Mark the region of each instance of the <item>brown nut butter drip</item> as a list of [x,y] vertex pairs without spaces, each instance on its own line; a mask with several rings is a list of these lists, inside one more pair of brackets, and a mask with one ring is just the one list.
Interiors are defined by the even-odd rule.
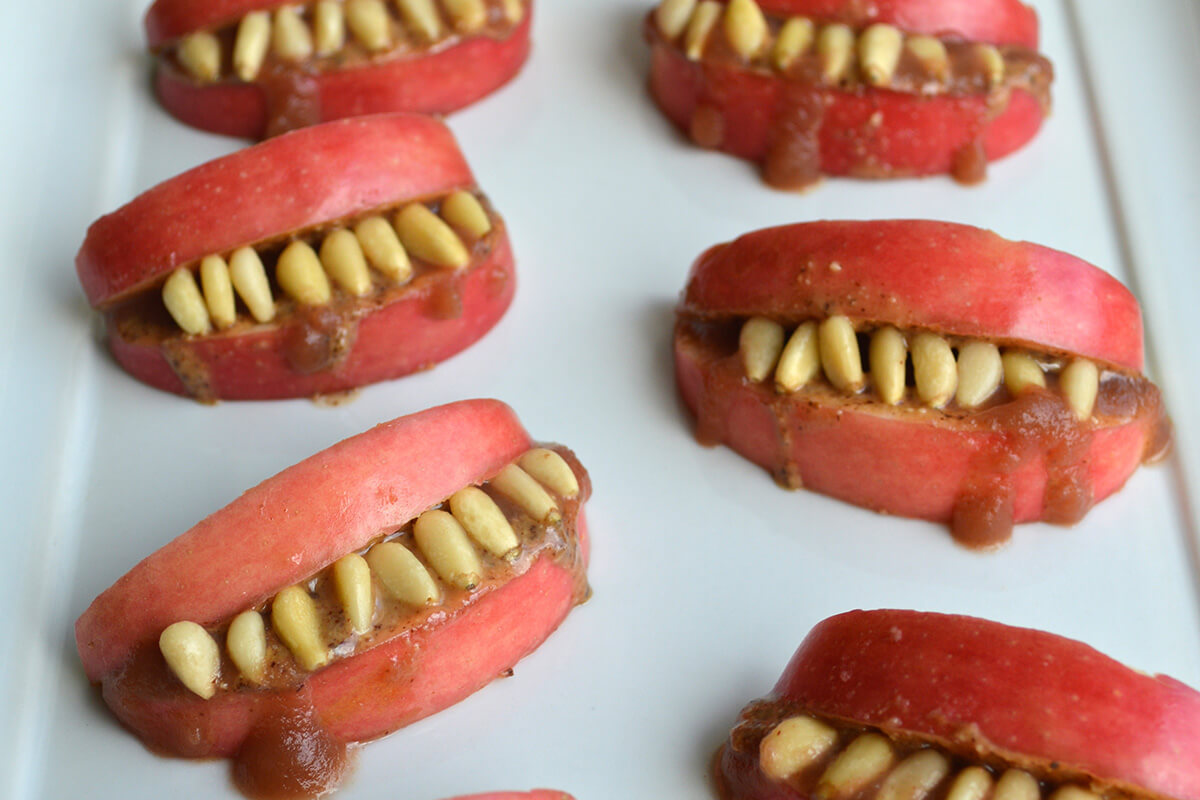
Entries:
[[[1132,800],[1136,795],[1122,787],[1108,785],[1085,772],[1057,762],[1041,759],[1000,756],[974,726],[965,726],[960,734],[948,741],[921,734],[888,728],[884,730],[816,714],[791,701],[770,698],[755,701],[743,709],[727,741],[717,752],[712,763],[715,781],[722,800],[745,800],[767,796],[778,799],[816,797],[819,780],[833,760],[858,736],[869,733],[879,734],[888,739],[895,755],[891,768],[851,793],[838,795],[836,800],[870,800],[876,796],[890,772],[907,757],[925,749],[935,750],[948,759],[950,769],[945,777],[924,796],[922,800],[946,800],[958,774],[968,767],[982,767],[995,782],[1009,768],[1024,770],[1036,780],[1043,799],[1067,784],[1089,789],[1105,800]],[[764,739],[779,723],[796,716],[812,716],[836,732],[836,744],[823,755],[785,780],[776,780],[763,773],[760,766],[760,748]],[[763,793],[764,786],[774,790],[768,795]]]
[[[976,111],[967,143],[954,154],[950,175],[963,184],[977,184],[986,178],[987,162],[983,144],[988,124],[1007,110],[1013,89],[1031,94],[1047,114],[1049,110],[1053,68],[1049,60],[1034,51],[1016,46],[999,47],[1006,68],[1002,83],[990,87],[987,68],[970,41],[942,40],[948,54],[944,78],[931,75],[929,68],[905,46],[887,87],[875,87],[862,81],[855,66],[835,85],[826,83],[815,47],[800,55],[782,72],[772,69],[761,57],[750,64],[733,49],[718,28],[709,37],[702,59],[693,66],[699,90],[688,133],[699,147],[720,148],[725,141],[727,77],[732,69],[783,82],[776,105],[770,112],[767,148],[762,165],[763,180],[773,187],[791,190],[808,188],[820,179],[822,162],[820,139],[826,109],[839,93],[887,92],[913,95],[915,103],[941,96],[960,100],[983,95],[987,101]],[[869,143],[882,134],[878,117],[873,117],[861,128],[842,132],[849,140],[858,142],[859,160],[851,166],[850,175],[866,179],[904,176],[906,171],[878,162]],[[678,50],[680,45],[667,42],[652,21],[646,25],[650,42]],[[785,20],[769,16],[770,40],[776,39]]]
[[[196,697],[170,672],[155,640],[141,643],[123,666],[101,680],[105,701],[153,752],[170,756],[203,757],[211,754],[230,725],[245,725],[250,733],[234,747],[232,773],[236,787],[253,800],[317,797],[333,790],[348,772],[353,751],[324,727],[312,700],[308,677],[272,629],[269,599],[258,606],[267,627],[267,665],[264,679],[256,685],[243,678],[223,645],[217,692],[209,701]],[[479,600],[526,572],[543,556],[551,559],[574,576],[573,605],[585,602],[591,596],[576,526],[582,506],[591,493],[590,478],[572,451],[560,445],[542,444],[562,456],[576,476],[581,489],[574,498],[556,497],[562,517],[558,522],[537,523],[505,496],[482,485],[510,521],[521,545],[516,557],[502,558],[480,550],[484,576],[478,585],[466,591],[442,583],[443,603],[419,609],[391,599],[377,581],[372,580],[376,607],[371,630],[361,636],[355,633],[337,598],[333,582],[325,569],[307,581],[320,613],[320,623],[334,663],[404,637],[437,630]],[[405,682],[414,667],[408,658],[395,658],[388,673],[392,681]],[[384,539],[403,542],[428,569],[424,556],[412,543],[411,523]],[[225,643],[229,620],[207,628],[217,642]]]
[[253,800],[296,800],[323,796],[335,790],[352,766],[352,751],[346,743],[336,740],[323,726],[308,691],[304,687],[294,692],[274,693],[259,700],[260,714],[233,760],[232,779],[239,792]]
[[[1015,489],[1013,474],[1040,459],[1047,474],[1040,520],[1060,525],[1077,523],[1096,502],[1088,467],[1093,441],[1098,433],[1118,425],[1135,424],[1140,428],[1145,443],[1140,463],[1151,463],[1163,457],[1170,447],[1172,429],[1158,389],[1144,377],[1111,372],[1103,373],[1092,418],[1081,422],[1058,391],[1033,389],[1013,398],[1002,385],[988,402],[976,410],[960,409],[952,403],[942,410],[927,409],[965,432],[991,435],[995,446],[983,448],[973,459],[948,521],[954,540],[971,549],[991,549],[1008,541],[1013,533]],[[696,441],[707,446],[729,442],[730,432],[726,415],[727,399],[735,393],[750,393],[774,420],[776,431],[775,480],[786,488],[803,488],[799,464],[794,455],[789,413],[798,404],[808,403],[848,409],[871,406],[886,414],[906,414],[920,407],[909,391],[907,399],[895,408],[878,405],[868,392],[847,396],[818,379],[794,395],[776,393],[772,381],[752,385],[745,377],[738,350],[739,320],[707,321],[680,316],[675,335],[700,361],[704,385],[695,413]]]
[[283,347],[286,359],[293,370],[301,375],[334,370],[346,360],[353,348],[357,335],[358,322],[366,309],[358,304],[342,303],[336,307],[328,306],[303,307],[297,310],[294,323],[286,329]]
[[271,61],[263,67],[255,82],[263,94],[266,116],[263,138],[270,138],[294,130],[314,125],[322,121],[322,111],[319,79],[311,67]]

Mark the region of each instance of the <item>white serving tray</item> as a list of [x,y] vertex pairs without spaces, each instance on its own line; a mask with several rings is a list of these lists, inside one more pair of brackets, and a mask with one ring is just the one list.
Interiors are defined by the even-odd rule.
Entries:
[[[367,747],[342,797],[429,800],[485,789],[554,786],[587,798],[708,798],[707,762],[743,703],[767,691],[808,628],[830,614],[857,607],[902,607],[970,613],[1080,638],[1140,669],[1165,672],[1200,687],[1196,489],[1200,484],[1200,366],[1195,325],[1200,293],[1195,263],[1200,247],[1199,5],[1171,0],[1040,0],[1044,49],[1056,63],[1055,114],[1031,147],[994,166],[985,186],[966,190],[945,179],[875,183],[834,180],[803,196],[769,191],[746,164],[688,147],[655,110],[644,91],[647,62],[638,0],[556,0],[539,6],[534,57],[515,84],[451,121],[483,187],[510,223],[521,283],[513,308],[495,331],[466,353],[427,373],[366,389],[350,404],[328,409],[305,401],[204,406],[147,388],[124,375],[107,356],[71,265],[89,222],[162,179],[241,145],[186,129],[152,103],[140,31],[141,2],[115,2],[3,4],[0,230],[0,509],[0,558],[8,577],[0,583],[0,797],[235,798],[224,762],[196,763],[154,757],[114,722],[83,675],[73,648],[72,623],[94,596],[144,556],[249,486],[315,451],[391,417],[464,397],[493,395],[512,404],[534,436],[572,445],[592,473],[593,597],[507,679],[443,713]],[[1178,446],[1168,462],[1141,472],[1074,530],[1025,525],[1003,552],[981,556],[957,547],[940,526],[874,515],[813,494],[781,492],[764,473],[726,450],[698,448],[673,391],[669,346],[673,306],[693,256],[713,243],[774,223],[839,217],[929,217],[975,224],[1078,254],[1127,281],[1144,302],[1151,375],[1163,386],[1178,429]]]

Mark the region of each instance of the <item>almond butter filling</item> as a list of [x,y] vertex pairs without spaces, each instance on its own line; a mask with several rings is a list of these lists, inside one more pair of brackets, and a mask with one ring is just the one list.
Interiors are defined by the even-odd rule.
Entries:
[[[487,483],[464,488],[394,532],[353,553],[349,553],[305,581],[282,589],[273,597],[222,622],[205,626],[184,619],[167,627],[158,643],[167,668],[189,691],[204,699],[250,686],[284,689],[299,685],[306,674],[390,640],[404,630],[420,627],[432,616],[450,614],[525,572],[543,554],[574,565],[579,557],[573,522],[580,502],[579,479],[565,450],[536,448],[526,452]],[[587,593],[586,584],[579,589],[581,600]]]
[[[407,203],[397,208],[377,210],[356,219],[341,220],[316,229],[299,232],[282,241],[272,241],[205,256],[199,262],[178,267],[161,285],[162,302],[171,318],[186,336],[202,336],[237,325],[272,322],[278,311],[276,297],[282,293],[296,308],[327,306],[336,298],[365,298],[409,282],[414,276],[413,258],[425,269],[459,271],[471,265],[474,250],[490,247],[488,236],[497,225],[480,196],[462,189],[439,198]],[[240,297],[242,309],[235,305]]]
[[835,391],[847,399],[909,408],[932,407],[957,416],[1002,403],[1036,387],[1062,395],[1080,421],[1088,421],[1094,412],[1102,376],[1100,368],[1088,359],[1065,357],[1018,347],[1001,348],[988,341],[941,335],[927,331],[902,331],[890,326],[864,325],[841,315],[802,323],[790,330],[780,323],[761,317],[752,317],[740,325],[739,353],[747,379],[755,383],[772,381],[778,393]]
[[351,67],[398,55],[445,49],[463,37],[482,35],[503,38],[522,22],[528,11],[523,0],[363,0],[320,0],[310,4],[281,5],[272,10],[254,11],[217,29],[191,32],[166,47],[161,55],[177,64],[189,78],[202,85],[223,82],[252,82],[276,66],[317,70]]
[[[774,424],[773,434],[761,429],[755,457],[786,488],[817,487],[823,480],[823,463],[803,454],[806,441],[837,428],[845,411],[857,411],[884,420],[929,425],[931,439],[944,441],[946,431],[961,437],[967,473],[952,490],[953,506],[933,519],[947,522],[955,539],[970,548],[992,548],[1010,539],[1017,515],[1017,475],[1026,467],[1045,476],[1038,519],[1067,526],[1079,521],[1099,498],[1091,469],[1097,443],[1113,433],[1141,450],[1123,455],[1147,463],[1160,459],[1171,446],[1171,425],[1156,387],[1146,377],[1069,355],[1034,351],[1022,343],[991,342],[857,322],[844,317],[781,323],[764,318],[706,318],[680,314],[675,329],[675,350],[698,370],[702,385],[695,404],[695,437],[705,445],[742,443],[739,421],[751,402]],[[854,502],[856,496],[840,487],[824,492]],[[888,498],[875,497],[873,506],[887,509]],[[881,462],[880,471],[896,468]],[[1031,518],[1028,507],[1019,516]]]
[[654,13],[655,30],[665,41],[679,46],[689,60],[734,60],[751,70],[774,73],[793,80],[821,83],[848,89],[862,85],[921,95],[958,94],[996,91],[1008,86],[1027,88],[1046,104],[1050,70],[1048,61],[1026,48],[979,43],[907,33],[889,24],[874,24],[857,31],[844,24],[797,16],[784,18],[766,15],[754,0],[733,0],[723,5],[712,0],[663,0]]
[[917,734],[897,734],[823,718],[789,708],[785,702],[763,700],[747,706],[718,759],[718,779],[727,797],[742,796],[730,791],[729,777],[746,775],[754,762],[760,777],[752,779],[786,786],[798,796],[823,800],[1091,800],[1127,800],[1131,795],[1115,787],[1101,787],[1087,775],[1056,764],[1010,763],[996,755],[981,756],[972,742],[964,742],[958,750]]

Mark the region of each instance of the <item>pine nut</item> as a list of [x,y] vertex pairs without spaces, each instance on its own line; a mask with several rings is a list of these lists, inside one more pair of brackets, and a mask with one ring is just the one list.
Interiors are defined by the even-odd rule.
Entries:
[[684,32],[696,6],[696,0],[662,0],[655,12],[655,20],[661,34],[668,40],[674,40]]
[[899,63],[903,42],[903,34],[894,26],[880,23],[869,26],[862,34],[858,42],[860,68],[867,83],[876,86],[885,86],[891,83],[892,78]]
[[498,557],[503,557],[519,546],[519,541],[510,523],[490,496],[477,487],[471,486],[460,490],[450,497],[449,503],[452,513],[471,537],[489,552]]
[[280,255],[276,265],[276,279],[285,293],[302,305],[316,306],[327,304],[331,298],[331,290],[318,256],[307,243],[297,240],[288,245]]
[[799,326],[791,335],[779,358],[775,373],[776,390],[787,393],[796,392],[815,377],[820,368],[820,355],[818,341],[817,323],[813,321],[807,321]]
[[366,556],[369,566],[390,596],[399,601],[416,606],[431,606],[440,603],[440,590],[429,572],[407,548],[396,542],[383,542],[371,548]]
[[179,621],[162,630],[159,640],[159,648],[168,666],[185,687],[203,699],[209,699],[215,694],[220,665],[220,655],[218,645],[203,627],[192,621]]
[[177,59],[191,77],[202,83],[215,82],[220,77],[221,55],[220,43],[216,36],[208,32],[196,32],[183,37],[177,49]]
[[965,769],[956,777],[947,793],[946,800],[984,800],[993,787],[993,781],[989,772],[980,766],[972,766]]
[[883,782],[876,795],[876,800],[923,800],[949,774],[950,764],[945,756],[933,749],[924,749],[912,754],[893,769]]
[[470,253],[460,239],[448,225],[425,206],[419,203],[412,203],[397,213],[394,224],[400,240],[404,247],[412,256],[440,267],[455,269],[462,269],[470,263]]
[[760,767],[766,775],[776,780],[787,780],[825,755],[837,742],[836,730],[809,716],[798,716],[784,720],[762,739],[759,750]]
[[265,626],[262,616],[255,610],[247,610],[235,617],[230,626],[226,635],[226,647],[233,662],[243,676],[252,683],[258,684],[264,681],[267,664]]
[[919,35],[908,38],[905,44],[910,53],[916,58],[929,76],[939,82],[944,82],[948,76],[949,62],[948,55],[944,44],[938,39],[931,36]]
[[855,38],[853,30],[845,24],[832,24],[822,28],[817,39],[816,48],[820,61],[823,77],[827,82],[836,83],[846,77],[853,63],[855,46]]
[[476,552],[470,543],[466,532],[452,514],[442,510],[430,510],[420,515],[414,525],[414,537],[417,545],[442,580],[458,588],[468,590],[474,589],[482,580],[482,566]]
[[211,332],[211,325],[204,299],[193,275],[190,270],[180,266],[165,282],[162,289],[162,298],[167,310],[175,321],[184,332],[190,335],[202,335]]
[[1006,68],[1004,59],[1000,52],[994,45],[986,44],[976,44],[975,50],[978,61],[985,71],[989,88],[996,88],[1004,82]]
[[1040,789],[1036,780],[1027,772],[1017,769],[1007,769],[997,782],[992,800],[1040,800]]
[[487,7],[482,0],[443,0],[443,4],[452,19],[456,30],[465,34],[473,34],[482,29],[487,23]]
[[479,239],[492,230],[491,221],[479,200],[471,192],[461,190],[453,193],[442,202],[441,211],[442,218],[451,226],[458,229],[474,239]]
[[365,219],[355,226],[354,232],[365,255],[372,267],[393,281],[400,283],[408,281],[412,275],[411,263],[391,224],[381,217],[376,216]]
[[384,0],[346,0],[345,5],[346,24],[353,35],[368,51],[376,52],[390,48],[392,44],[391,21]]
[[490,482],[491,486],[511,500],[538,522],[554,522],[561,518],[556,502],[538,482],[516,464],[508,464]]
[[1041,367],[1035,359],[1026,353],[1011,350],[1005,352],[1002,357],[1002,361],[1006,386],[1008,390],[1014,397],[1031,387],[1046,388],[1046,382],[1044,373]]
[[714,0],[700,0],[689,22],[684,38],[684,48],[686,57],[693,61],[699,60],[703,55],[709,37],[720,17],[722,9],[722,5]]
[[763,381],[771,374],[783,349],[785,332],[780,324],[761,317],[755,317],[746,321],[741,329],[739,340],[739,349],[745,373],[750,380],[755,383]]
[[1069,404],[1079,420],[1084,421],[1091,417],[1098,393],[1099,379],[1099,370],[1094,363],[1085,359],[1073,359],[1060,373],[1060,386]]
[[442,25],[433,0],[396,0],[396,4],[408,28],[415,32],[418,36],[427,42],[435,42],[442,34]]
[[229,261],[231,282],[256,321],[263,323],[271,321],[275,315],[275,305],[266,271],[256,251],[249,247],[242,247],[232,253]]
[[767,23],[761,10],[755,0],[729,0],[724,17],[724,29],[726,37],[733,50],[744,59],[751,59],[760,52],[766,42],[768,31]]
[[207,310],[214,324],[221,329],[229,328],[236,320],[236,305],[228,266],[224,259],[217,255],[209,255],[200,261],[200,270],[201,285]]
[[232,56],[234,72],[243,82],[252,82],[260,71],[270,44],[271,34],[271,23],[268,11],[254,11],[245,15],[239,23]]
[[996,345],[986,342],[971,342],[960,348],[958,356],[958,382],[956,401],[960,407],[968,409],[978,407],[991,397],[1002,381],[1004,372],[1001,355]]
[[869,364],[873,385],[882,402],[891,405],[897,405],[903,399],[906,391],[906,372],[907,348],[903,335],[893,327],[888,326],[877,329],[872,335],[869,351]]
[[575,497],[579,491],[579,485],[576,476],[567,463],[557,452],[543,448],[535,448],[524,453],[517,461],[518,465],[532,477],[558,495],[565,498]]
[[860,353],[855,332],[851,321],[845,316],[837,315],[820,322],[818,336],[822,367],[827,378],[836,388],[844,392],[853,393],[859,391],[864,384]]
[[879,734],[869,733],[860,736],[841,752],[820,778],[814,794],[820,800],[825,800],[852,795],[882,775],[893,763],[893,752],[889,741]]
[[797,58],[807,52],[812,46],[815,36],[815,26],[811,19],[803,17],[792,17],[785,22],[781,29],[775,44],[772,55],[772,62],[777,70],[786,71]]
[[281,60],[295,62],[303,61],[312,56],[314,48],[311,34],[297,7],[291,6],[281,6],[275,11],[272,41],[275,55]]
[[370,569],[365,558],[355,553],[351,553],[341,558],[333,565],[332,574],[335,591],[354,632],[360,635],[367,633],[371,628],[374,609]]
[[345,45],[346,34],[345,27],[345,17],[342,4],[336,0],[320,0],[315,4],[313,24],[315,52],[320,56],[328,56],[341,50]]
[[339,228],[329,233],[321,244],[320,261],[327,273],[341,289],[351,295],[361,297],[370,292],[372,286],[365,257],[357,238],[348,230]]
[[521,22],[525,14],[525,9],[523,0],[503,0],[502,4],[506,20],[514,26]]
[[927,332],[917,333],[912,344],[912,355],[916,388],[918,396],[923,403],[935,408],[943,407],[954,395],[957,381],[957,371],[953,352],[946,340],[935,334]]
[[278,593],[272,603],[272,627],[304,671],[314,671],[329,662],[329,652],[324,642],[320,628],[320,616],[315,602],[305,589],[299,586],[291,586]]

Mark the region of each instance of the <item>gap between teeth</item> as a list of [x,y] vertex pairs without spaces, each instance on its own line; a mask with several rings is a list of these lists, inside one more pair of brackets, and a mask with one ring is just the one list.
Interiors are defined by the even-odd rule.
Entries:
[[[462,189],[440,199],[440,217],[422,203],[410,203],[397,213],[393,224],[381,215],[366,217],[351,228],[337,227],[324,236],[318,253],[306,240],[293,241],[282,250],[274,267],[275,281],[285,294],[301,305],[324,305],[332,301],[334,285],[348,296],[362,297],[373,289],[372,269],[389,282],[399,284],[409,280],[413,272],[410,256],[440,268],[458,270],[470,265],[470,244],[492,231],[492,221],[476,195]],[[242,247],[230,254],[228,262],[219,253],[206,256],[199,262],[200,282],[190,268],[178,267],[163,284],[162,297],[165,307],[178,326],[189,335],[202,335],[232,326],[236,321],[235,293],[258,323],[268,322],[275,317],[275,301],[263,258],[251,247]]]
[[[882,404],[899,405],[909,393],[906,378],[909,356],[915,381],[911,392],[922,405],[940,409],[953,400],[960,409],[974,409],[987,403],[1003,383],[1013,397],[1034,387],[1046,388],[1046,373],[1040,361],[1025,351],[1009,349],[1002,354],[996,345],[982,341],[970,341],[957,345],[957,354],[947,339],[929,331],[905,334],[888,325],[869,331],[868,363],[871,390]],[[780,323],[759,316],[743,322],[739,337],[739,354],[746,377],[755,384],[773,377],[777,391],[789,394],[800,391],[822,373],[826,381],[842,393],[856,394],[867,385],[855,324],[846,316],[834,316],[820,322],[810,321],[801,324],[789,333]],[[1081,422],[1092,417],[1099,388],[1099,368],[1086,358],[1067,361],[1058,372],[1058,387]]]
[[[842,23],[818,23],[807,17],[796,16],[780,20],[769,20],[754,0],[731,0],[723,5],[713,0],[663,0],[653,13],[657,29],[668,42],[680,41],[686,57],[694,61],[702,58],[715,31],[719,29],[731,52],[750,64],[786,73],[800,57],[813,55],[823,81],[834,85],[855,79],[871,86],[890,87],[903,53],[908,50],[920,65],[932,87],[947,82],[950,62],[945,42],[931,36],[907,34],[889,24],[874,24],[859,32]],[[1005,82],[1006,62],[1000,50],[989,43],[971,44],[971,60],[980,71],[989,90]]]
[[[519,556],[522,546],[509,519],[482,486],[464,487],[441,505],[422,514],[411,523],[411,547],[397,540],[404,530],[370,547],[364,555],[350,553],[310,580],[285,588],[267,603],[271,630],[303,671],[313,671],[329,663],[348,645],[329,642],[340,635],[323,621],[344,617],[351,632],[360,638],[372,631],[378,601],[399,603],[418,608],[442,605],[446,598],[444,586],[471,591],[485,579],[491,569],[481,560],[480,551],[510,563]],[[567,501],[579,494],[578,480],[567,462],[553,450],[536,448],[526,452],[483,486],[496,490],[535,522],[550,524],[561,519],[559,502],[550,492]],[[215,637],[199,623],[183,620],[166,627],[160,637],[159,648],[169,669],[193,693],[207,700],[216,693],[221,679],[220,648]],[[265,683],[271,655],[267,622],[259,609],[249,609],[236,616],[225,631],[225,648],[240,676],[252,685]],[[327,608],[310,587],[330,580],[337,608]],[[347,639],[351,653],[355,644]]]
[[392,0],[320,0],[310,5],[283,5],[272,11],[252,11],[226,28],[228,32],[198,31],[182,36],[175,49],[175,59],[191,78],[202,84],[215,83],[229,76],[248,83],[256,80],[269,54],[282,63],[301,63],[316,58],[334,58],[354,44],[372,54],[389,49],[401,41],[422,47],[435,45],[454,35],[480,34],[492,21],[513,28],[522,21],[526,12],[523,0],[440,0],[440,4],[434,0]]
[[1014,767],[1001,771],[975,764],[958,769],[949,755],[934,747],[924,747],[902,756],[888,738],[876,732],[841,733],[822,721],[805,714],[784,719],[762,739],[759,746],[759,766],[763,773],[773,780],[801,788],[811,784],[813,797],[824,800],[924,800],[938,794],[944,786],[944,800],[1041,800],[1044,794],[1051,800],[1100,800],[1099,795],[1079,785],[1067,783],[1044,789],[1029,772]]

